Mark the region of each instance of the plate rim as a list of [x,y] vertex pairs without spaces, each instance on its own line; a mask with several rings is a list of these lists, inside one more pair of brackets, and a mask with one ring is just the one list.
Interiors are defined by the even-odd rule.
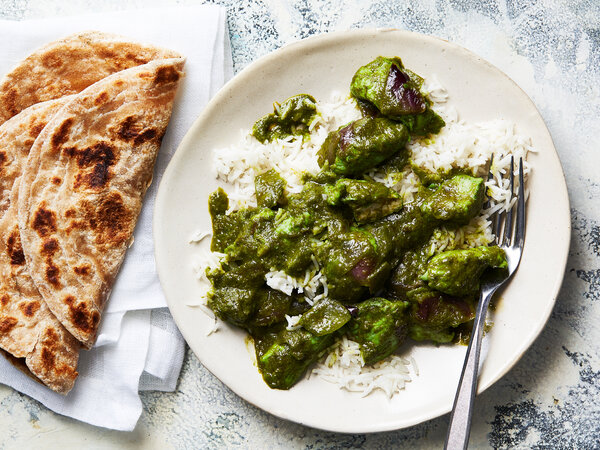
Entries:
[[[238,396],[260,409],[283,419],[322,430],[344,433],[372,433],[406,428],[440,416],[449,412],[452,407],[439,407],[427,418],[417,418],[399,425],[387,422],[379,426],[348,430],[343,427],[320,426],[309,421],[302,421],[280,409],[276,411],[264,409],[239,389],[226,383],[206,366],[202,358],[189,343],[189,332],[180,328],[177,318],[173,311],[172,305],[177,301],[172,298],[164,287],[164,272],[161,276],[161,251],[157,236],[161,228],[160,217],[166,206],[164,199],[170,175],[177,163],[185,157],[184,151],[179,150],[189,145],[197,128],[210,114],[213,108],[226,98],[230,90],[272,60],[276,60],[288,53],[309,48],[314,45],[322,45],[355,37],[370,37],[389,34],[401,37],[415,38],[438,45],[447,46],[484,65],[507,80],[520,92],[540,118],[544,126],[544,134],[552,145],[552,156],[557,159],[562,177],[557,181],[563,186],[561,202],[566,208],[566,217],[570,217],[570,204],[564,171],[550,132],[542,116],[534,103],[524,90],[510,77],[496,66],[477,54],[455,43],[433,36],[410,31],[391,28],[364,28],[353,30],[332,32],[315,35],[288,44],[253,61],[225,84],[207,104],[188,130],[168,164],[160,183],[154,207],[152,224],[156,266],[160,281],[167,300],[167,304],[179,329],[193,352],[205,368]],[[552,286],[552,301],[547,303],[538,325],[532,328],[528,338],[516,355],[493,377],[478,386],[477,393],[482,393],[510,371],[531,347],[546,325],[554,307],[563,282],[570,246],[571,223],[569,219],[563,231],[566,237],[562,260],[557,262],[563,276]]]

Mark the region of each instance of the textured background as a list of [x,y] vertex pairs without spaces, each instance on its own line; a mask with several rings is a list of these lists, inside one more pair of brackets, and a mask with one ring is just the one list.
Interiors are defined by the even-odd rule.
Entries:
[[[363,27],[394,27],[435,35],[471,49],[506,72],[528,93],[542,114],[552,134],[565,172],[570,195],[573,229],[570,255],[562,289],[547,327],[523,358],[504,378],[478,397],[471,440],[471,448],[600,448],[600,301],[600,152],[600,3],[596,0],[477,0],[365,1],[353,0],[214,0],[228,9],[235,70],[240,70],[251,61],[287,43],[317,33]],[[192,354],[188,352],[179,386],[175,393],[143,393],[144,412],[136,430],[130,434],[103,430],[55,415],[36,402],[0,385],[0,448],[48,447],[50,443],[66,448],[84,445],[96,448],[230,448],[382,448],[396,446],[411,448],[442,448],[448,420],[448,415],[405,430],[368,435],[341,435],[314,430],[280,420],[245,403],[205,370]],[[191,1],[141,0],[0,0],[0,19],[37,18],[79,13],[195,3]]]

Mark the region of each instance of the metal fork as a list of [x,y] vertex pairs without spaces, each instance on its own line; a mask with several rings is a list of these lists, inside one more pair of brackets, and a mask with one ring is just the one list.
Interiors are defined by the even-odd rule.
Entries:
[[[517,269],[521,259],[525,235],[525,202],[523,172],[523,162],[520,158],[519,167],[519,184],[516,203],[507,213],[497,215],[495,223],[495,243],[505,251],[508,264],[508,274],[504,279],[483,281],[472,332],[450,419],[445,448],[451,450],[467,448],[469,439],[473,406],[477,385],[481,344],[486,315],[491,298],[497,289],[508,281]],[[511,158],[510,182],[511,198],[514,198],[514,159]],[[513,231],[513,212],[516,208],[516,218]]]

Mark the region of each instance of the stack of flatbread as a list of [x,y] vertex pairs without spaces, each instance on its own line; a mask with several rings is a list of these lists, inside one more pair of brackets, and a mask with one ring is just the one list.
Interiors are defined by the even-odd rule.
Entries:
[[89,349],[95,342],[103,309],[132,237],[144,195],[151,181],[154,163],[171,114],[174,97],[183,72],[184,58],[172,51],[128,41],[118,36],[89,31],[47,45],[29,56],[0,81],[0,347],[8,359],[24,371],[57,392],[68,393],[74,385],[80,348]]

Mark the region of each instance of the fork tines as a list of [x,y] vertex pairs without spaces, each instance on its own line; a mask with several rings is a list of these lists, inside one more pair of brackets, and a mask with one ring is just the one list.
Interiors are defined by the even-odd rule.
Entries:
[[[523,165],[523,161],[520,157],[519,164],[519,171],[518,175],[519,179],[517,193],[515,193],[515,188],[514,157],[511,157],[511,165],[509,174],[511,198],[511,208],[507,211],[501,210],[495,213],[492,217],[492,231],[495,236],[495,243],[500,246],[505,247],[513,246],[522,248],[524,242],[525,226],[525,204]],[[516,211],[516,221],[515,218],[515,209]],[[515,196],[517,200],[514,202]]]

